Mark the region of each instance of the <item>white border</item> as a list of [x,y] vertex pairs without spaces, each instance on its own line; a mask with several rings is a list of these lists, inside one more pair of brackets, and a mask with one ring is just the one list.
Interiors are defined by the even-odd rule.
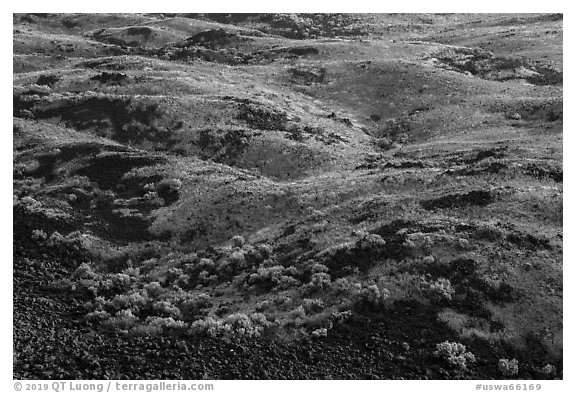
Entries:
[[[2,148],[0,174],[5,190],[1,195],[2,230],[1,291],[1,309],[4,316],[12,315],[12,235],[10,228],[12,221],[12,211],[9,205],[8,185],[12,178],[12,164],[11,109],[11,100],[8,96],[12,83],[12,59],[8,57],[12,51],[12,13],[23,12],[244,12],[414,12],[481,12],[485,13],[514,12],[564,12],[564,41],[570,43],[564,47],[564,69],[569,71],[564,74],[565,108],[575,108],[573,96],[574,78],[573,73],[573,35],[574,17],[566,2],[558,1],[518,1],[486,0],[473,2],[467,1],[431,1],[405,2],[353,0],[345,2],[298,0],[287,2],[244,1],[234,2],[229,0],[216,2],[176,1],[145,2],[100,0],[92,2],[70,1],[33,1],[3,3],[0,17],[2,33],[0,40],[2,44],[2,55],[6,57],[2,63],[2,108],[4,131],[1,135]],[[351,391],[358,389],[376,392],[414,390],[445,392],[465,392],[474,390],[474,385],[483,381],[292,381],[286,382],[264,381],[215,381],[217,392],[244,390],[269,392],[271,387],[284,392],[297,390],[318,392],[322,389],[341,391]],[[564,262],[564,291],[564,317],[567,333],[564,339],[564,381],[542,381],[542,392],[575,391],[574,342],[570,333],[574,327],[574,293],[571,287],[576,262],[574,249],[575,239],[572,219],[576,218],[574,205],[564,203]],[[564,136],[564,186],[565,200],[570,201],[574,194],[573,176],[576,158],[567,147],[576,146],[576,136],[571,132],[574,128],[574,117],[570,110],[564,118],[566,132]],[[6,320],[0,325],[2,330],[0,364],[2,368],[1,381],[7,392],[13,391],[12,372],[12,324]]]

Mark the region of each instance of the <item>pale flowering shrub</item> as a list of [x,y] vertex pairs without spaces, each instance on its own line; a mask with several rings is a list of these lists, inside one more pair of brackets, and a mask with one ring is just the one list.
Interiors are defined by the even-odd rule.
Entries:
[[351,289],[351,285],[348,279],[346,278],[339,278],[332,282],[331,287],[334,292],[339,295],[343,295],[349,293]]
[[326,337],[328,332],[327,328],[319,328],[317,329],[316,329],[311,332],[311,336],[314,338],[317,338]]
[[149,296],[154,298],[158,296],[164,292],[164,290],[159,282],[155,281],[154,281],[144,285],[143,288]]
[[290,312],[290,316],[294,319],[301,319],[303,320],[306,316],[306,311],[302,305],[300,305]]
[[556,367],[550,364],[547,364],[540,369],[541,373],[547,378],[552,378],[556,376]]
[[386,241],[378,234],[366,234],[361,238],[357,241],[356,246],[361,250],[375,250],[382,249],[386,245]]
[[441,358],[448,362],[452,366],[461,369],[466,369],[469,363],[474,363],[476,360],[474,355],[466,350],[467,348],[463,344],[455,342],[450,342],[446,341],[436,345],[436,350],[434,353],[436,356]]
[[47,236],[46,232],[40,229],[34,229],[33,231],[32,229],[31,237],[33,240],[40,241],[44,241],[48,239],[48,234]]
[[451,300],[455,292],[455,291],[451,284],[450,280],[444,278],[440,278],[434,281],[429,281],[422,278],[420,287],[423,295],[433,302],[439,303]]
[[232,243],[234,247],[241,248],[245,243],[245,238],[239,235],[235,235],[232,239]]
[[196,315],[201,310],[211,306],[212,305],[212,301],[211,297],[207,294],[202,293],[198,295],[190,297],[181,301],[178,307],[184,317],[192,317]]
[[89,321],[94,322],[101,322],[106,320],[110,318],[110,314],[108,312],[101,310],[97,310],[86,314],[85,318]]
[[313,273],[327,273],[329,272],[329,268],[324,265],[319,263],[316,263],[312,266],[311,271]]
[[104,326],[114,329],[126,330],[132,327],[139,319],[133,314],[131,310],[119,310],[115,315],[104,322]]
[[309,294],[313,293],[329,288],[331,284],[331,277],[328,273],[319,272],[317,273],[313,273],[311,277],[309,282],[305,284],[302,288],[303,294]]
[[86,279],[96,279],[98,276],[94,271],[91,265],[87,263],[83,263],[79,265],[77,269],[73,272],[72,277],[73,280]]
[[167,329],[184,329],[188,327],[188,324],[183,321],[176,320],[172,317],[168,317],[148,316],[145,322],[149,325]]
[[206,269],[210,270],[215,268],[215,264],[213,260],[209,258],[201,258],[198,263],[198,268],[202,269]]
[[171,317],[165,317],[149,316],[144,323],[134,326],[130,331],[130,333],[136,336],[153,335],[158,335],[162,333],[166,330],[172,329],[179,330],[188,328],[188,324],[182,321],[175,320]]
[[518,374],[519,369],[518,366],[518,361],[515,359],[510,360],[508,359],[500,359],[498,362],[498,370],[505,376],[512,376]]
[[324,302],[320,299],[303,299],[303,301],[302,306],[307,314],[312,314],[317,313],[321,311],[325,308],[325,306]]
[[363,302],[374,306],[378,306],[384,303],[385,300],[390,296],[390,292],[386,289],[380,290],[376,284],[374,284],[366,287],[362,287],[354,293],[353,297],[356,302]]
[[133,292],[126,294],[119,294],[114,296],[109,303],[115,310],[130,309],[136,312],[147,305],[149,303],[149,299],[145,295],[140,292]]
[[343,323],[352,317],[352,311],[350,310],[340,311],[334,311],[331,315],[331,320],[337,323]]
[[299,287],[302,283],[297,279],[291,276],[282,275],[277,281],[276,284],[276,288],[280,290],[283,290],[295,287]]
[[229,315],[222,319],[209,316],[201,320],[195,321],[191,326],[190,332],[193,334],[207,334],[214,337],[224,337],[234,339],[244,337],[259,337],[271,323],[266,318],[263,314],[255,313],[248,315],[241,313],[238,313]]
[[158,315],[169,317],[177,318],[181,318],[181,312],[179,308],[174,305],[169,301],[163,300],[165,301],[158,301],[153,304],[153,311]]
[[129,274],[121,273],[115,273],[117,274],[113,274],[110,278],[114,287],[118,289],[125,289],[130,287],[133,282],[133,278],[128,275]]
[[263,243],[255,246],[256,250],[260,253],[264,260],[268,258],[272,255],[273,251],[273,248],[269,244]]
[[291,287],[298,286],[302,283],[298,280],[292,276],[297,274],[297,270],[292,267],[286,268],[280,265],[275,265],[267,267],[261,265],[256,272],[251,274],[248,278],[248,284],[271,289],[276,287],[279,289],[287,289]]

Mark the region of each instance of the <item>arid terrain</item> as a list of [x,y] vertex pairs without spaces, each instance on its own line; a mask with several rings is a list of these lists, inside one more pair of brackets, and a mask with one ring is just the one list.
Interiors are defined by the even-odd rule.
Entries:
[[562,379],[563,235],[563,16],[555,14],[13,14],[13,165],[14,379]]

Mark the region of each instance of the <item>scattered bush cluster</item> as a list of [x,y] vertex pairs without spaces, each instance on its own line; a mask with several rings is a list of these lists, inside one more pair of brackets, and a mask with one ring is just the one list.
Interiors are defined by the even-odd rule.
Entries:
[[459,369],[466,369],[469,363],[474,363],[476,360],[474,355],[470,352],[466,351],[466,346],[460,343],[454,342],[450,342],[446,341],[436,345],[436,350],[434,354],[448,362],[450,365]]
[[[60,280],[55,286],[86,294],[93,298],[84,305],[87,311],[86,320],[90,323],[136,335],[154,334],[169,330],[176,330],[195,334],[204,333],[214,336],[230,337],[235,336],[258,337],[270,323],[263,314],[229,314],[211,311],[214,305],[213,299],[206,293],[201,291],[202,287],[235,277],[240,277],[254,286],[272,285],[281,288],[290,287],[300,282],[291,276],[298,273],[296,269],[279,266],[271,259],[273,249],[268,244],[248,245],[240,235],[232,239],[232,247],[215,250],[211,253],[193,254],[176,253],[143,261],[135,268],[130,266],[118,272],[105,272],[93,263],[81,263],[68,279]],[[78,238],[79,234],[63,237],[56,233],[49,237],[44,231],[36,230],[31,236],[47,243],[62,243],[71,242]]]
[[421,290],[423,296],[429,300],[434,303],[442,303],[451,300],[455,292],[449,279],[440,277],[436,280],[432,281],[428,279],[423,277],[421,280],[420,290]]
[[209,316],[201,320],[195,321],[191,326],[191,332],[195,334],[207,334],[214,337],[226,337],[230,338],[243,337],[258,337],[263,333],[265,329],[271,325],[271,324],[262,313],[255,313],[248,315],[240,313],[236,313],[221,319]]
[[512,376],[518,374],[518,361],[515,359],[510,360],[508,359],[500,359],[498,362],[498,370],[505,376]]
[[286,268],[280,265],[268,266],[270,267],[260,266],[257,271],[257,272],[250,275],[248,279],[248,283],[264,289],[288,289],[288,288],[300,286],[301,282],[296,278],[299,274],[298,270],[294,267]]

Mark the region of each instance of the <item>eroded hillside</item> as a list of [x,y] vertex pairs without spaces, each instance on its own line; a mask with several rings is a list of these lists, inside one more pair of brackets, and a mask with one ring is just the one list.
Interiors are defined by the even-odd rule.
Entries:
[[14,224],[14,378],[82,378],[177,379],[220,378],[541,379],[562,377],[562,132],[563,120],[562,15],[304,14],[14,14],[13,58]]

